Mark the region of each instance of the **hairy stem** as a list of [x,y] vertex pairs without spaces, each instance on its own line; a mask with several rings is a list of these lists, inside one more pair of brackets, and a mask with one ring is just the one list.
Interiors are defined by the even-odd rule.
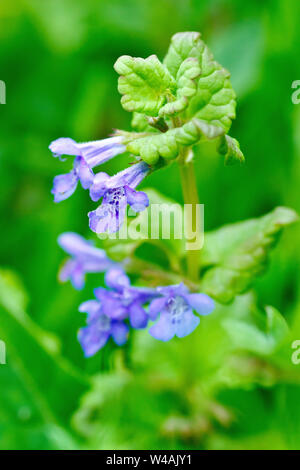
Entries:
[[[188,213],[189,220],[185,220],[186,227],[192,227],[193,223],[193,214],[196,214],[197,209],[197,205],[199,205],[199,199],[197,189],[195,173],[194,168],[194,164],[191,158],[191,153],[183,150],[178,160],[180,169],[181,183],[184,201],[184,204],[191,204],[193,209],[192,211]],[[186,253],[187,266],[188,276],[192,281],[197,282],[199,277],[200,261],[200,250],[187,250]]]

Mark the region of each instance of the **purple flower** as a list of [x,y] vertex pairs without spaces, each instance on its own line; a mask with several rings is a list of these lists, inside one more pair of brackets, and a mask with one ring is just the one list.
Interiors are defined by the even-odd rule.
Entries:
[[66,199],[72,195],[76,189],[79,181],[84,189],[88,189],[93,182],[94,177],[93,168],[109,160],[115,156],[124,152],[126,148],[122,143],[123,138],[119,136],[91,142],[79,143],[70,138],[60,138],[52,142],[49,147],[55,157],[61,158],[62,155],[72,155],[77,156],[75,157],[72,170],[68,174],[59,175],[54,178],[53,187],[51,191],[54,196],[54,201],[59,202]]
[[130,285],[130,280],[121,267],[115,266],[108,270],[105,277],[105,282],[108,288],[99,287],[93,291],[97,300],[90,300],[80,305],[79,311],[88,313],[87,322],[87,326],[83,328],[79,331],[78,338],[85,353],[86,358],[94,354],[107,343],[108,339],[112,337],[117,345],[121,345],[125,343],[128,337],[129,327],[124,321],[128,319],[131,326],[138,329],[146,327],[148,322],[148,315],[142,306],[157,296],[156,290],[148,288],[134,287]]
[[170,341],[175,335],[180,338],[188,335],[193,332],[200,322],[200,318],[194,315],[193,310],[202,315],[206,315],[212,312],[214,308],[214,302],[210,297],[204,294],[190,293],[185,285],[181,283],[182,284],[165,287],[158,287],[157,290],[162,296],[153,300],[149,307],[149,316],[155,320],[160,313],[158,321],[149,329],[149,333],[155,338],[164,341]]
[[91,230],[97,233],[101,233],[105,232],[112,233],[117,232],[120,228],[125,217],[127,204],[129,204],[135,212],[139,212],[145,209],[149,204],[149,200],[147,194],[143,192],[139,192],[134,189],[145,177],[151,169],[145,162],[139,162],[120,172],[111,177],[103,172],[96,174],[93,183],[90,187],[90,195],[93,201],[96,201],[103,197],[102,204],[95,210],[89,213],[89,222]]
[[102,303],[96,300],[90,300],[81,304],[79,308],[79,312],[85,312],[88,314],[87,319],[87,326],[80,329],[78,334],[78,338],[84,352],[85,357],[89,357],[93,355],[106,344],[110,337],[112,337],[116,344],[120,346],[124,344],[127,340],[129,329],[128,325],[121,321],[112,319],[103,313]]
[[114,320],[123,320],[128,318],[132,327],[138,329],[146,327],[148,322],[148,315],[142,306],[157,296],[155,289],[131,286],[129,278],[121,268],[116,266],[111,268],[106,272],[105,279],[106,286],[110,289],[107,289],[100,287],[94,290],[94,294],[101,304],[103,313]]
[[93,242],[85,240],[84,238],[77,234],[72,232],[68,232],[61,234],[58,238],[58,243],[64,251],[71,255],[71,258],[66,261],[59,273],[59,279],[63,282],[70,280],[74,288],[81,289],[84,287],[85,277],[85,273],[98,272],[102,272],[113,266],[114,263],[108,258],[104,250],[95,247]]

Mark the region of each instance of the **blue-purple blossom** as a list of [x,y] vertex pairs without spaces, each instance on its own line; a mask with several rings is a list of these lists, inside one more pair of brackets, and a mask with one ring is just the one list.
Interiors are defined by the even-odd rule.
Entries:
[[161,297],[154,299],[149,306],[149,317],[155,320],[159,314],[159,319],[154,325],[150,327],[149,332],[154,338],[164,341],[168,341],[175,336],[180,338],[188,335],[194,331],[200,322],[200,318],[193,313],[194,309],[199,315],[206,315],[212,312],[214,308],[214,303],[212,299],[205,294],[199,293],[190,293],[187,287],[182,283],[178,285],[173,285],[166,287],[158,287],[157,290],[161,295]]
[[135,287],[130,285],[130,280],[120,266],[111,267],[106,273],[105,278],[105,283],[108,289],[100,287],[95,289],[94,293],[96,297],[101,303],[103,313],[115,320],[123,320],[128,318],[132,327],[138,329],[147,327],[149,317],[143,306],[145,304],[157,297],[157,293],[155,289],[140,287]]
[[102,204],[95,210],[89,213],[89,222],[91,230],[97,233],[101,233],[105,232],[112,233],[117,232],[120,228],[124,220],[127,206],[128,203],[135,212],[139,212],[145,209],[149,204],[149,200],[147,194],[143,192],[139,192],[135,190],[136,186],[141,182],[150,171],[150,167],[145,162],[139,162],[120,172],[111,177],[103,172],[96,174],[93,183],[90,187],[90,195],[93,201],[97,201],[102,197]]
[[66,199],[72,195],[76,189],[79,181],[84,189],[88,189],[93,182],[94,177],[93,168],[109,160],[119,154],[124,152],[126,148],[122,143],[123,138],[119,136],[109,138],[85,143],[78,143],[70,138],[60,138],[52,142],[49,147],[55,157],[61,158],[62,155],[71,155],[75,156],[72,170],[66,174],[59,175],[54,178],[53,187],[51,191],[54,196],[54,201],[59,202]]
[[86,357],[92,356],[107,343],[108,339],[112,337],[116,344],[121,345],[127,341],[129,330],[129,326],[125,321],[129,321],[131,327],[138,329],[145,328],[147,325],[149,317],[142,306],[155,298],[157,294],[155,289],[138,287],[134,287],[130,285],[130,280],[121,267],[116,265],[107,271],[105,277],[105,283],[108,289],[101,287],[94,289],[96,300],[90,300],[80,305],[79,311],[88,313],[87,320],[87,326],[79,330],[78,338],[84,351]]
[[122,321],[113,319],[103,313],[103,304],[96,300],[90,300],[81,304],[78,311],[87,313],[87,326],[80,329],[78,335],[78,339],[83,349],[85,357],[89,357],[93,355],[106,344],[110,337],[112,337],[115,343],[120,346],[124,344],[127,340],[129,329],[128,325]]
[[95,247],[93,241],[88,241],[76,233],[70,232],[64,232],[58,238],[58,243],[64,251],[71,256],[63,265],[59,273],[59,279],[63,282],[70,280],[74,288],[81,289],[84,287],[86,273],[99,272],[103,272],[110,268],[114,265],[113,261],[108,258],[104,250]]

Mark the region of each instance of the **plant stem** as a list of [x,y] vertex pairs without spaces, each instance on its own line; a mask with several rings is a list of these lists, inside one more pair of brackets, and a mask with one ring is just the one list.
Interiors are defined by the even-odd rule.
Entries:
[[[180,170],[181,183],[184,201],[184,204],[192,204],[192,211],[187,211],[188,219],[185,220],[186,227],[192,227],[193,221],[193,214],[196,214],[197,209],[197,205],[199,205],[199,199],[198,195],[193,161],[189,157],[192,155],[186,151],[183,151],[180,156],[178,161]],[[186,250],[187,269],[188,275],[192,281],[197,282],[199,277],[200,261],[200,250]]]

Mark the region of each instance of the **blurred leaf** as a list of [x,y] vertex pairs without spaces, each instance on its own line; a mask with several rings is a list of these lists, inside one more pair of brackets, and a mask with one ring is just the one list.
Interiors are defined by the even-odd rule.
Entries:
[[239,99],[253,88],[257,83],[261,69],[261,63],[265,46],[265,35],[260,18],[251,18],[231,25],[222,31],[216,33],[211,42],[211,47],[215,55],[220,62],[230,70],[232,83]]
[[69,51],[81,44],[81,43],[86,31],[86,24],[84,20],[85,12],[78,3],[73,4],[68,0],[58,1],[60,0],[54,0],[50,2],[45,2],[42,4],[36,0],[26,0],[23,2],[31,13],[32,19],[36,21],[37,25],[50,43],[56,48],[62,51]]
[[217,300],[222,303],[228,303],[232,301],[235,295],[243,293],[250,288],[255,278],[264,272],[268,258],[268,254],[276,241],[284,226],[291,224],[297,220],[297,215],[293,210],[283,207],[279,207],[268,214],[262,217],[226,226],[205,235],[205,243],[202,252],[202,261],[208,268],[203,277],[202,284],[202,290]]
[[268,306],[266,309],[266,327],[265,332],[254,324],[248,323],[235,319],[228,319],[223,322],[223,324],[233,344],[233,346],[239,349],[253,352],[262,355],[271,355],[284,339],[288,333],[288,327],[283,317],[274,307]]
[[[53,346],[52,336],[45,332],[35,324],[23,310],[23,301],[24,295],[20,287],[20,282],[16,281],[16,276],[9,271],[1,271],[0,272],[0,309],[1,313],[0,334],[1,339],[6,343],[7,352],[17,370],[21,380],[28,391],[32,395],[41,414],[47,422],[57,423],[67,423],[71,414],[76,407],[79,397],[88,388],[88,382],[64,359],[59,355]],[[61,400],[60,396],[67,396],[69,400]]]
[[145,449],[147,444],[154,448],[162,445],[166,449],[171,449],[174,441],[165,437],[161,432],[166,416],[177,414],[185,409],[184,398],[167,383],[161,384],[157,383],[156,379],[141,371],[135,371],[135,375],[122,369],[108,374],[102,374],[94,377],[93,386],[90,392],[83,396],[80,407],[73,417],[73,424],[77,431],[87,439],[89,448],[105,449],[109,448],[120,449]]

